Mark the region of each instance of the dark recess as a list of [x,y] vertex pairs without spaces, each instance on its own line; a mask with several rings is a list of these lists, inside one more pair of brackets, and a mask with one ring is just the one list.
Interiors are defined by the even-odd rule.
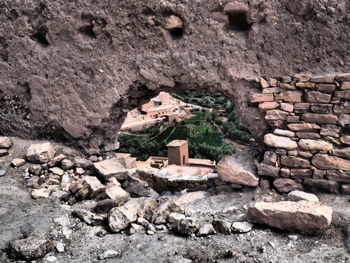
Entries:
[[230,29],[238,31],[245,31],[250,29],[251,28],[251,24],[248,21],[247,13],[243,12],[241,13],[231,14],[227,17],[229,17],[229,21]]
[[46,38],[48,31],[46,27],[40,27],[34,34],[30,35],[30,38],[35,41],[41,45],[45,47],[48,47],[50,44]]

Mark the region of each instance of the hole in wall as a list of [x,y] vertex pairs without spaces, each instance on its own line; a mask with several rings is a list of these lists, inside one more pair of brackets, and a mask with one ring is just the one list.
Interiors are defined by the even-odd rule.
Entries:
[[44,47],[48,47],[50,44],[47,39],[48,28],[47,30],[47,28],[43,26],[44,27],[40,27],[36,32],[31,35],[30,34],[30,38],[38,43],[42,46]]
[[94,25],[92,24],[88,24],[90,25],[83,26],[78,29],[78,31],[84,35],[89,37],[93,39],[97,38],[96,37],[96,35],[94,31],[93,30]]
[[229,23],[229,25],[232,30],[241,31],[246,31],[250,29],[251,27],[251,25],[248,20],[247,13],[243,12],[239,12],[237,13],[228,15]]

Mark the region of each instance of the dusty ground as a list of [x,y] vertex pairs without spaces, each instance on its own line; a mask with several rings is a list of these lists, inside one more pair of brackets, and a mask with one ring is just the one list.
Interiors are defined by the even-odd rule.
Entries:
[[[18,170],[8,167],[8,163],[15,157],[23,156],[25,148],[31,141],[16,140],[15,144],[10,151],[11,155],[0,158],[0,167],[7,170],[6,176],[0,178],[0,250],[0,262],[11,262],[5,253],[8,241],[23,237],[19,230],[30,223],[34,228],[33,232],[56,235],[57,223],[58,218],[69,217],[68,227],[72,232],[69,238],[64,240],[65,248],[65,253],[52,252],[46,256],[54,255],[60,263],[85,262],[99,262],[98,256],[105,251],[110,249],[119,251],[120,257],[107,260],[103,262],[144,262],[187,262],[180,260],[186,258],[196,262],[350,262],[350,258],[346,246],[346,229],[350,221],[350,206],[348,197],[331,195],[318,195],[323,203],[331,206],[334,210],[332,226],[325,233],[312,236],[306,236],[278,231],[262,227],[256,227],[250,232],[245,234],[217,235],[201,238],[184,238],[167,231],[158,232],[154,235],[147,235],[143,233],[128,236],[124,234],[108,234],[101,238],[96,235],[102,227],[91,227],[70,216],[74,207],[91,205],[91,201],[70,206],[54,199],[36,200],[31,199],[29,192],[23,185],[22,172],[27,167],[22,167]],[[272,192],[268,193],[259,189],[254,191],[223,193],[192,203],[187,209],[186,213],[203,219],[214,217],[225,218],[229,219],[244,213],[248,205],[255,200],[278,200],[284,198]],[[35,262],[47,262],[44,260]]]

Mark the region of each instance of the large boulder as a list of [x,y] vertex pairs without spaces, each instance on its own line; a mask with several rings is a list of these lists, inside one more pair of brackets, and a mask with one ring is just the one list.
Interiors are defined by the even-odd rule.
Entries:
[[0,137],[0,149],[7,149],[12,147],[13,143],[14,142],[10,139],[12,138],[1,136]]
[[51,143],[47,142],[45,143],[41,143],[33,144],[28,148],[26,153],[26,157],[29,162],[36,163],[46,163],[50,161],[54,158],[55,152],[55,150]]
[[217,172],[219,177],[222,181],[234,183],[247,186],[255,187],[259,184],[259,179],[256,175],[256,167],[254,163],[254,158],[252,154],[248,149],[239,153],[235,155],[227,156],[223,157],[220,161],[217,166]]
[[90,176],[84,176],[84,177],[74,182],[70,187],[71,192],[76,196],[83,199],[89,198],[93,198],[102,194],[105,189],[105,187],[96,177]]
[[53,250],[54,246],[53,242],[49,239],[33,237],[29,237],[29,238],[18,240],[12,241],[10,244],[10,251],[12,256],[16,258],[25,260],[29,261],[41,258],[51,251]]
[[124,204],[123,206],[119,207],[115,207],[111,209],[108,215],[108,224],[112,232],[119,232],[127,228],[131,223],[136,221],[138,217],[143,217],[147,219],[152,218],[152,213],[157,209],[157,203],[155,199],[147,198],[140,198],[138,199],[132,199]]
[[250,221],[263,224],[280,229],[294,232],[295,231],[303,233],[311,233],[326,229],[331,224],[332,218],[332,210],[330,207],[322,205],[319,202],[305,201],[294,202],[290,201],[284,201],[273,203],[263,202],[256,202],[253,206],[249,207],[247,215]]
[[94,163],[94,167],[99,174],[104,177],[105,181],[112,177],[114,177],[117,179],[126,179],[128,174],[128,172],[126,168],[120,163],[118,159],[114,158],[110,158],[112,159],[109,159]]

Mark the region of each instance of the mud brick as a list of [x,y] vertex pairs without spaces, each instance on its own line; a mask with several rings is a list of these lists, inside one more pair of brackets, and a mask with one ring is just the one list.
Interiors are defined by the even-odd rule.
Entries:
[[278,80],[274,78],[270,78],[269,80],[269,84],[272,86],[277,86],[279,84]]
[[306,82],[310,81],[311,77],[310,75],[304,74],[296,74],[294,77],[296,82]]

